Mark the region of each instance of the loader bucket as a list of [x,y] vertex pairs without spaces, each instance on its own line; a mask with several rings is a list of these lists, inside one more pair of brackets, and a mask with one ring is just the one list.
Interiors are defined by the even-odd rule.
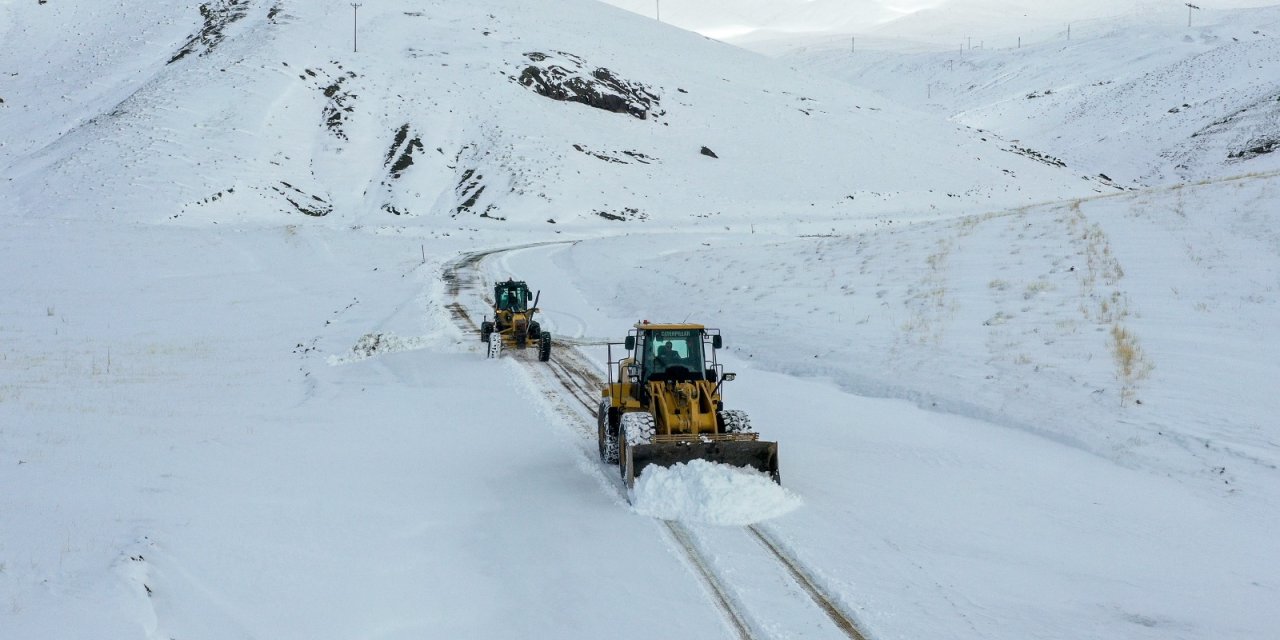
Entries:
[[740,467],[751,467],[768,474],[776,482],[780,484],[777,443],[750,440],[738,441],[698,442],[680,442],[639,444],[625,447],[624,479],[628,488],[634,487],[635,478],[639,477],[645,467],[655,465],[666,467],[699,459]]

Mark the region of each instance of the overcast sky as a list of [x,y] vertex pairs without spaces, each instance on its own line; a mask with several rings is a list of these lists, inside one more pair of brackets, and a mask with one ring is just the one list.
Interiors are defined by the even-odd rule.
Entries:
[[[1185,0],[601,0],[607,3],[649,17],[660,17],[662,21],[715,38],[731,38],[760,30],[796,34],[837,33],[860,33],[886,29],[898,36],[931,38],[945,35],[950,25],[969,34],[985,25],[993,32],[1015,27],[1021,29],[1114,16],[1138,15],[1155,19],[1186,17]],[[1202,0],[1195,3],[1207,10],[1278,4],[1274,0]],[[909,15],[911,20],[898,20]]]

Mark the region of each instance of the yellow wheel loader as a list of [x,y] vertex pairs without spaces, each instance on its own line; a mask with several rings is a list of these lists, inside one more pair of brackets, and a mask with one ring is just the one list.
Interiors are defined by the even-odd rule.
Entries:
[[[753,467],[780,483],[777,443],[760,441],[744,411],[724,409],[721,385],[736,378],[734,373],[725,373],[715,357],[723,342],[719,331],[696,324],[651,324],[646,321],[636,324],[623,342],[608,345],[608,379],[598,410],[598,438],[601,461],[617,465],[629,489],[646,466],[654,465],[667,466],[699,459],[741,467]],[[621,346],[618,359],[614,360],[614,349]]]
[[532,319],[538,309],[537,304],[540,293],[535,294],[532,305],[529,304],[529,288],[524,281],[509,280],[495,283],[494,294],[494,318],[491,322],[487,317],[481,322],[480,339],[488,345],[487,357],[496,358],[500,356],[504,348],[524,349],[533,346],[537,348],[538,360],[545,362],[550,358],[552,340],[550,332],[542,331],[538,322]]

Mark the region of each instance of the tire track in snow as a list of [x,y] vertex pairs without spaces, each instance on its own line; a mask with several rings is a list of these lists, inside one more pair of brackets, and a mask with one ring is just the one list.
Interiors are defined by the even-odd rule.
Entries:
[[[557,339],[546,367],[535,360],[517,358],[533,378],[558,384],[583,411],[567,410],[565,415],[577,415],[580,419],[577,425],[585,440],[594,438],[596,429],[586,418],[597,419],[597,400],[606,380],[596,367],[572,345],[579,342]],[[736,636],[742,640],[753,640],[770,635],[758,630],[741,601],[733,595],[732,585],[715,569],[715,565],[697,544],[691,528],[683,522],[662,520],[665,532],[698,578]],[[749,525],[740,529],[749,534],[766,553],[768,560],[779,564],[817,608],[823,612],[843,635],[851,640],[867,640],[855,621],[821,585],[821,581],[776,538],[763,527]],[[478,326],[461,302],[463,291],[479,289],[482,297],[485,289],[478,267],[487,257],[509,251],[556,243],[532,244],[467,253],[446,264],[442,276],[447,285],[447,294],[453,299],[446,303],[453,320],[464,333],[478,332]],[[620,497],[625,499],[625,492],[617,485]],[[547,393],[549,401],[557,401],[553,394]],[[558,402],[569,404],[562,396]]]
[[824,612],[843,633],[852,640],[867,640],[849,616],[842,612],[840,608],[815,581],[810,572],[780,545],[778,541],[760,527],[754,524],[745,527],[775,558],[785,566],[795,581]]
[[735,601],[729,594],[723,582],[713,570],[693,541],[688,530],[679,522],[668,520],[662,521],[671,537],[684,554],[685,558],[697,573],[740,639],[745,640],[754,640],[757,636],[753,634],[746,618],[740,611]]

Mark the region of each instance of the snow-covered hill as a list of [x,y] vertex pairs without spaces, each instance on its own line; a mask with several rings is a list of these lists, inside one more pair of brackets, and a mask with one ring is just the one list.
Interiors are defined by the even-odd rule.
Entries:
[[[1090,191],[1074,174],[1028,161],[957,127],[894,109],[877,99],[724,45],[587,0],[556,0],[545,5],[400,2],[361,8],[362,47],[352,53],[352,13],[327,5],[220,0],[206,4],[205,18],[186,2],[151,3],[129,14],[94,3],[8,4],[9,26],[0,64],[11,76],[3,91],[8,133],[0,163],[8,177],[1,196],[9,212],[137,219],[143,209],[164,208],[166,218],[185,224],[305,215],[342,219],[342,224],[401,224],[410,219],[492,226],[495,221],[541,225],[607,219],[732,223],[762,215],[787,220],[808,216],[842,218],[880,211],[959,209],[960,195],[997,208]],[[577,95],[596,106],[552,100],[539,94],[561,98]],[[92,27],[63,30],[64,19]],[[44,52],[28,64],[31,49]]]
[[[849,35],[905,38],[945,44],[944,49],[970,38],[995,37],[1035,39],[1064,29],[1067,24],[1145,15],[1148,20],[1174,24],[1187,21],[1189,9],[1185,4],[1155,0],[1041,0],[1034,2],[1011,0],[686,0],[663,3],[659,0],[603,0],[612,5],[692,31],[757,48],[765,41],[802,39],[838,34],[847,44]],[[1196,6],[1195,12],[1257,7],[1275,4],[1266,0],[1218,0]]]
[[[1269,153],[1225,163],[1221,153],[1271,120],[1262,105],[1187,143],[1183,138],[1268,80],[1271,10],[1235,13],[1188,33],[1128,25],[1113,37],[974,54],[969,87],[910,97],[946,57],[873,54],[840,79],[842,59],[815,49],[777,61],[586,0],[363,3],[354,53],[350,3],[285,0],[0,3],[0,446],[0,638],[569,638],[847,638],[850,620],[870,638],[1271,638],[1278,627],[1280,485],[1274,328],[1280,325],[1280,176]],[[593,408],[610,341],[639,319],[703,321],[724,331],[725,399],[779,447],[785,499],[764,513],[755,493],[691,487],[707,509],[630,506],[616,469],[598,462]],[[512,275],[541,290],[541,322],[558,337],[551,364],[514,355],[486,362],[473,325],[485,312],[487,281]],[[1170,148],[1203,180],[1121,191],[1112,183],[1166,167]],[[705,513],[730,514],[753,528],[700,522]],[[1173,115],[1162,105],[1182,94],[1202,96]]]
[[879,0],[701,0],[662,3],[645,0],[605,0],[609,4],[692,31],[716,38],[732,37],[761,31],[804,32],[816,30],[861,30],[902,16],[917,8],[931,4],[933,0],[906,0],[892,3]]
[[1042,152],[1075,168],[1085,167],[1126,184],[1158,184],[1280,169],[1280,103],[1280,8],[1271,7],[1230,11],[1206,11],[1192,28],[1145,14],[1075,23],[1070,41],[1060,32],[1048,40],[1026,40],[1021,48],[1011,33],[972,42],[973,48],[904,53],[895,41],[869,40],[858,53],[850,53],[847,38],[811,41],[783,57],[797,66],[817,68],[857,86],[879,92],[895,103],[911,105]]

